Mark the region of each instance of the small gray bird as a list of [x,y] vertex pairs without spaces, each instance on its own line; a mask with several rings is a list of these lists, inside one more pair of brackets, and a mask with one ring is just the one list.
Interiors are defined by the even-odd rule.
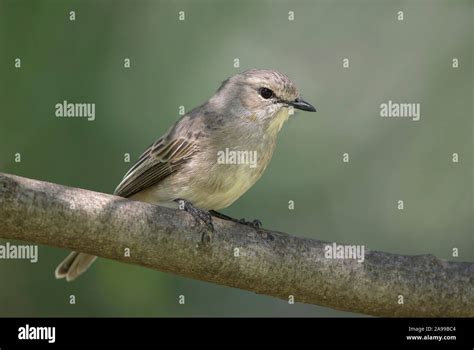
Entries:
[[[277,135],[283,124],[289,117],[293,108],[313,112],[317,111],[312,105],[300,98],[298,90],[294,84],[286,75],[276,71],[253,69],[236,75],[224,81],[215,94],[206,102],[183,116],[160,138],[149,147],[127,173],[113,194],[136,200],[176,208],[181,203],[181,208],[212,227],[212,215],[225,219],[239,222],[259,228],[260,223],[257,219],[252,222],[233,219],[215,211],[229,206],[255,184],[262,175],[272,156],[275,147]],[[55,270],[56,278],[64,278],[71,282],[90,266],[96,257],[85,253],[73,252]],[[249,165],[249,159],[253,154],[254,162]]]

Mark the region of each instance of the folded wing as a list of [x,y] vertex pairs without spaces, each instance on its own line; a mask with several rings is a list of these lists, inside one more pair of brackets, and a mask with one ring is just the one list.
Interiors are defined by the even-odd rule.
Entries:
[[114,194],[123,197],[129,197],[147,188],[156,184],[174,172],[192,157],[193,153],[197,150],[196,144],[191,140],[181,137],[171,137],[168,133],[154,143],[143,153],[135,164],[126,174],[121,182],[114,191]]

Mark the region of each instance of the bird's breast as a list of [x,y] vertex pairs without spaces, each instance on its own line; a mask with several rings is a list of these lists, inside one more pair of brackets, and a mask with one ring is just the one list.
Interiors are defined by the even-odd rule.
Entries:
[[190,201],[199,208],[218,210],[229,206],[240,197],[260,179],[272,156],[274,148],[274,142],[270,142],[265,137],[261,137],[258,141],[249,135],[243,135],[239,136],[234,134],[216,142],[205,149],[186,166],[195,175],[189,177],[189,196],[193,197]]

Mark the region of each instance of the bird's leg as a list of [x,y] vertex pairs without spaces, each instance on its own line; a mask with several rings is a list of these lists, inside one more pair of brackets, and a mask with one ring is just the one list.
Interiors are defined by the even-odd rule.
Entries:
[[252,221],[248,221],[243,218],[239,220],[213,210],[212,209],[209,213],[218,218],[225,220],[230,221],[252,227],[253,228],[257,230],[261,229],[262,224],[260,220],[256,219]]
[[175,202],[179,203],[179,208],[189,213],[194,217],[196,221],[201,222],[202,222],[207,225],[212,232],[214,231],[214,225],[213,227],[212,217],[209,211],[203,210],[195,207],[189,202],[185,200],[181,199],[176,199]]

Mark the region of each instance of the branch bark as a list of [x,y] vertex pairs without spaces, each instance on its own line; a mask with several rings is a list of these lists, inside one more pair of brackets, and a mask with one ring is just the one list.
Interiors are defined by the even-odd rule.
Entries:
[[[363,264],[351,259],[337,260],[325,258],[324,249],[328,242],[292,236],[285,233],[264,230],[260,233],[249,227],[214,218],[215,233],[209,232],[186,212],[165,208],[110,195],[0,173],[0,238],[20,240],[80,251],[126,263],[139,265],[170,273],[277,297],[287,301],[291,294],[297,302],[320,305],[346,311],[382,316],[474,317],[474,263],[441,260],[431,255],[409,256],[366,250]],[[124,257],[124,248],[131,248],[131,257]],[[399,304],[399,294],[403,296],[404,304]],[[239,257],[234,256],[235,248],[239,248]]]

